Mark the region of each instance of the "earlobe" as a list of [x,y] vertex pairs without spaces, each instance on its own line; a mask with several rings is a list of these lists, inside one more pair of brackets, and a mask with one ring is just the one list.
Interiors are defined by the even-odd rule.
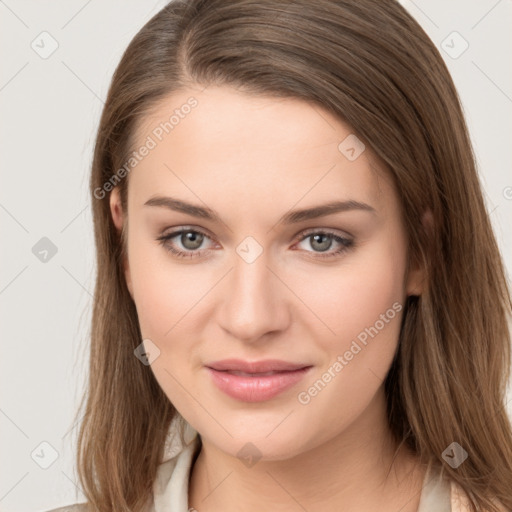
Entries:
[[[124,223],[124,213],[121,204],[119,189],[117,186],[112,191],[110,195],[110,209],[113,222],[120,235],[122,231]],[[125,276],[127,287],[133,300],[133,293],[130,269],[127,254],[123,259],[123,268]]]
[[424,286],[425,274],[422,268],[414,268],[409,271],[408,278],[406,294],[408,296],[420,296],[424,290]]
[[[427,276],[427,272],[422,262],[416,261],[409,270],[407,279],[406,294],[408,296],[420,296],[423,292],[425,288]],[[427,241],[430,240],[433,233],[434,225],[433,217],[431,211],[427,208],[422,217],[422,223]]]
[[123,223],[123,212],[122,212],[120,196],[118,187],[115,187],[112,191],[109,198],[110,202],[110,209],[114,225],[115,225],[118,231],[121,231]]

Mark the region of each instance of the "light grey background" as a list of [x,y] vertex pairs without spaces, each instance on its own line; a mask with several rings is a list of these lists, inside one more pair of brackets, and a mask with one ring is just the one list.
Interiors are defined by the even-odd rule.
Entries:
[[[150,17],[163,7],[167,1],[106,0],[24,1],[0,0],[0,36],[3,49],[0,80],[0,141],[1,168],[0,211],[1,233],[0,300],[2,344],[0,423],[1,430],[0,511],[34,512],[84,500],[78,488],[74,462],[76,428],[72,421],[86,376],[91,299],[95,274],[91,214],[87,188],[95,132],[112,73],[129,41]],[[489,211],[509,273],[512,267],[512,137],[512,75],[510,63],[512,0],[403,0],[403,4],[421,24],[439,48],[451,72],[462,99],[476,153]],[[55,255],[36,244],[46,236],[58,250]],[[52,462],[53,449],[58,457],[46,470],[40,466]],[[506,405],[512,416],[512,400]]]

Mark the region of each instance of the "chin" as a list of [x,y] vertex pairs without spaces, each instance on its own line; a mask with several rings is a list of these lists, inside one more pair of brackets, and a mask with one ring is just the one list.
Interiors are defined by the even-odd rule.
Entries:
[[305,438],[304,430],[291,432],[284,429],[280,431],[278,426],[271,434],[267,428],[263,433],[260,429],[241,429],[238,431],[228,429],[233,437],[227,434],[220,437],[214,436],[213,438],[202,435],[203,439],[207,438],[210,443],[216,446],[216,448],[234,457],[239,458],[241,462],[248,461],[248,467],[255,461],[282,461],[290,459],[307,451],[312,448],[311,443]]

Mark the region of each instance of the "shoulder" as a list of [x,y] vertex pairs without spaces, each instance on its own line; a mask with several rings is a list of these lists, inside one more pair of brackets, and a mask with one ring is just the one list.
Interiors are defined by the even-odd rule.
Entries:
[[73,504],[56,508],[50,510],[42,511],[45,512],[87,512],[87,503],[76,503],[78,504]]
[[456,482],[452,480],[451,483],[451,502],[452,512],[469,512],[471,509],[469,500],[467,495],[463,489]]
[[[466,493],[456,482],[452,480],[451,483],[451,512],[470,512],[472,509],[470,505],[470,500]],[[498,501],[494,500],[495,505],[498,507],[501,512],[507,512],[503,505]]]

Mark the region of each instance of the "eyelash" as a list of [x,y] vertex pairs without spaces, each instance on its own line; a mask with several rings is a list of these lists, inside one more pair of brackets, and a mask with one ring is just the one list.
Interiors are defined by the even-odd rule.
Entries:
[[[300,239],[297,243],[301,242],[316,234],[331,236],[333,240],[341,244],[340,248],[332,252],[328,253],[317,252],[313,251],[317,255],[316,257],[323,259],[329,259],[337,257],[344,253],[354,246],[354,240],[341,237],[334,232],[327,229],[323,230],[315,229],[317,230],[308,230],[302,233]],[[209,249],[191,251],[193,250],[181,251],[176,249],[170,244],[170,240],[184,233],[195,233],[210,238],[208,235],[200,230],[188,228],[182,228],[182,229],[160,236],[157,239],[164,248],[166,250],[179,258],[192,258],[200,256],[203,252],[207,252]]]

